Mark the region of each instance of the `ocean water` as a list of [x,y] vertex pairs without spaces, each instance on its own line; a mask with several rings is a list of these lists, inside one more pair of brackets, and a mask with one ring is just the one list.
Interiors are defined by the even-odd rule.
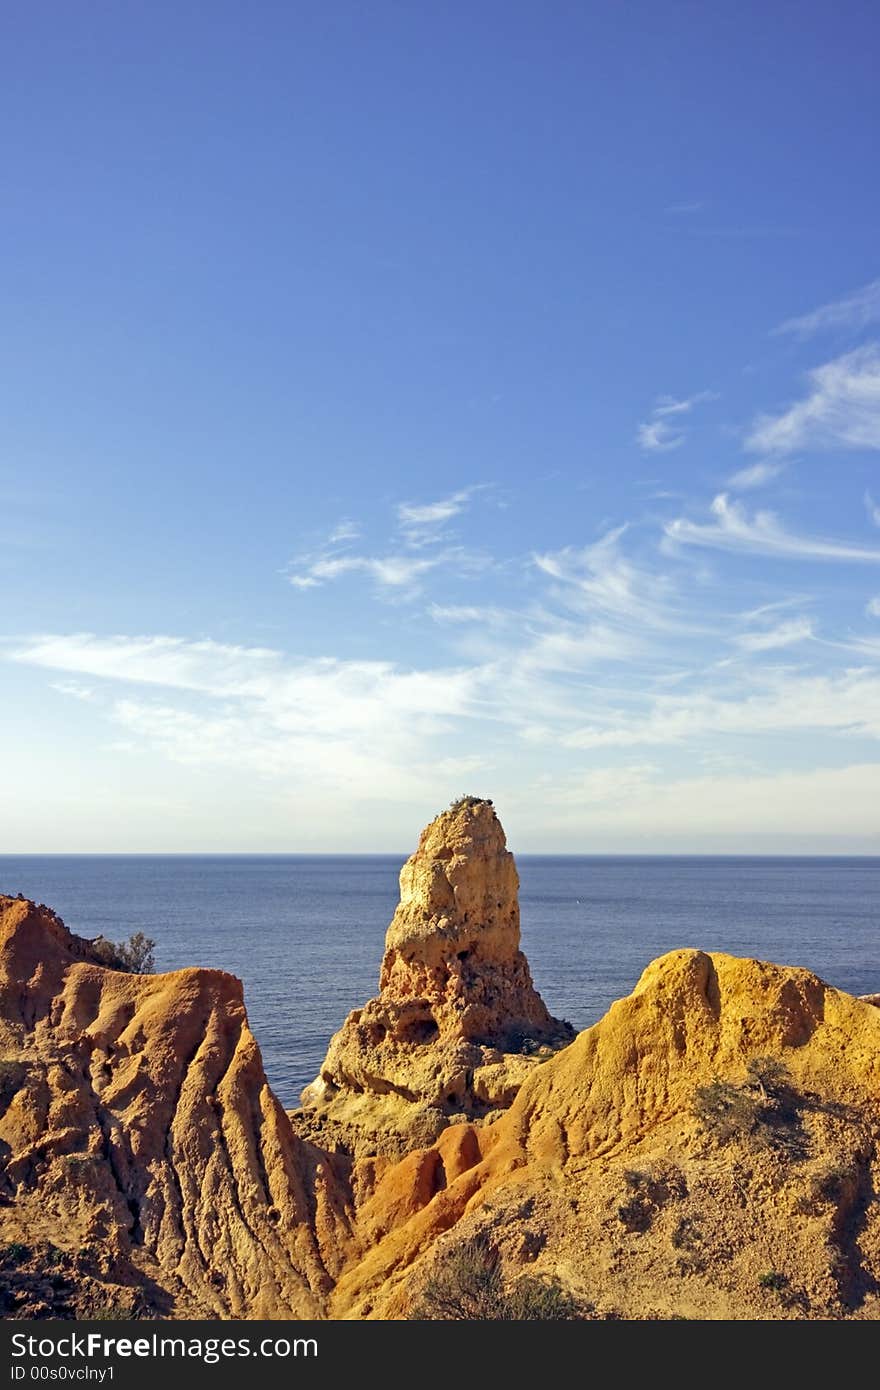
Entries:
[[[348,1012],[376,993],[384,933],[397,902],[397,878],[404,856],[0,856],[0,892],[23,894],[53,907],[75,933],[121,939],[140,929],[156,939],[158,970],[197,965],[218,967],[242,977],[251,1025],[261,1046],[269,1079],[285,1106],[295,1105],[301,1088],[315,1076],[330,1037]],[[857,994],[880,991],[880,858],[610,857],[518,856],[523,943],[536,983],[552,1013],[582,1029],[599,1019],[613,1000],[629,992],[647,963],[670,948],[692,946],[808,967],[835,986]]]

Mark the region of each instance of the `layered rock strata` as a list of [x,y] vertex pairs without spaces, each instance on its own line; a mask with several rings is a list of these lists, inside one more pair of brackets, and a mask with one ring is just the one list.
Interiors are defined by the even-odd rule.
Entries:
[[400,874],[400,902],[386,935],[378,996],[350,1014],[332,1041],[318,1077],[302,1094],[304,1112],[327,1142],[338,1142],[356,1153],[399,1152],[434,1139],[449,1121],[483,1117],[508,1107],[526,1076],[575,1035],[571,1025],[551,1017],[533,985],[526,956],[521,952],[517,870],[492,802],[466,797],[431,822]]

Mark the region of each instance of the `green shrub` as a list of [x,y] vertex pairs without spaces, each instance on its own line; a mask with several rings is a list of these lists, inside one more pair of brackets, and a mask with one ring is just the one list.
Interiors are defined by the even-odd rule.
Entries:
[[137,1318],[137,1313],[132,1309],[116,1303],[109,1303],[89,1313],[88,1320],[103,1321],[129,1321]]
[[138,930],[125,941],[117,943],[100,936],[93,940],[91,945],[93,953],[101,963],[106,965],[110,968],[136,974],[149,974],[154,972],[155,968],[154,954],[156,942]]
[[757,1123],[758,1108],[753,1097],[741,1088],[716,1078],[709,1084],[699,1087],[695,1093],[694,1112],[706,1129],[722,1142],[752,1134]]
[[584,1317],[584,1311],[577,1302],[557,1281],[533,1276],[520,1276],[509,1289],[505,1288],[499,1254],[485,1236],[474,1236],[454,1247],[437,1266],[422,1290],[420,1299],[411,1315],[412,1320],[575,1320]]
[[787,1276],[777,1271],[768,1271],[759,1276],[758,1283],[760,1287],[779,1292],[786,1290],[789,1284],[789,1280]]
[[527,1275],[518,1277],[507,1296],[507,1309],[502,1316],[507,1320],[578,1320],[584,1317],[584,1311],[571,1294],[555,1279]]
[[472,795],[462,795],[452,800],[449,805],[449,810],[453,812],[483,804],[494,805],[490,799]]
[[803,1159],[809,1154],[809,1139],[803,1125],[802,1112],[807,1103],[791,1086],[786,1068],[774,1058],[758,1057],[748,1061],[745,1080],[737,1085],[718,1078],[696,1089],[693,1111],[708,1133],[723,1143],[738,1139],[754,1149],[771,1149],[793,1160]]

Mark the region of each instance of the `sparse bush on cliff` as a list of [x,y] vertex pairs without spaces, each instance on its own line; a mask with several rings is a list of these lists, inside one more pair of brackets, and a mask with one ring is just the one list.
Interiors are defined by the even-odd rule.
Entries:
[[533,1320],[580,1320],[586,1312],[557,1281],[528,1275],[520,1276],[509,1288],[505,1287],[499,1254],[485,1236],[476,1236],[463,1241],[448,1253],[424,1286],[418,1303],[410,1315],[411,1320],[501,1320],[510,1321]]
[[87,1311],[86,1318],[90,1321],[123,1321],[138,1320],[140,1316],[135,1305],[129,1306],[123,1303],[109,1302],[96,1308]]
[[492,805],[494,803],[490,799],[473,795],[461,795],[450,802],[448,810],[452,812],[482,804]]
[[627,1169],[622,1173],[628,1197],[617,1209],[618,1218],[627,1231],[641,1233],[648,1230],[657,1214],[669,1201],[678,1200],[687,1195],[687,1186],[682,1173],[673,1164],[651,1165],[643,1169]]
[[99,935],[91,944],[93,952],[99,960],[110,968],[141,975],[154,973],[155,967],[154,953],[156,942],[138,930],[124,942],[115,943]]
[[693,1111],[708,1133],[723,1143],[738,1139],[754,1149],[771,1149],[793,1160],[805,1158],[809,1151],[809,1141],[800,1113],[805,1104],[791,1086],[785,1066],[773,1057],[752,1058],[747,1065],[746,1079],[738,1085],[717,1078],[696,1090]]

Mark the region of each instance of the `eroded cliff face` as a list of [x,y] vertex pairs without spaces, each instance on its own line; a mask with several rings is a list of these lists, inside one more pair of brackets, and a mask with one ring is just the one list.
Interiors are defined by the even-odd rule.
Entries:
[[594,1317],[742,1319],[880,1317],[880,1161],[880,1009],[831,988],[805,970],[681,949],[649,965],[635,990],[525,1082],[508,1112],[490,1127],[447,1130],[434,1145],[385,1170],[359,1215],[361,1257],[353,1258],[331,1298],[332,1317],[405,1317],[453,1247],[479,1233],[500,1253],[511,1281],[525,1272],[559,1279]]
[[267,1084],[258,1047],[248,1027],[240,981],[220,971],[190,969],[163,975],[137,976],[106,968],[91,957],[89,942],[71,935],[52,912],[27,901],[0,897],[0,1229],[4,1240],[28,1247],[52,1245],[60,1268],[113,1290],[113,1299],[128,1307],[126,1289],[150,1288],[149,1306],[234,1317],[318,1316],[339,1264],[338,1245],[345,1240],[345,1200],[328,1161],[300,1141]]
[[551,1017],[533,985],[527,961],[521,950],[517,870],[492,802],[466,798],[430,823],[400,874],[400,902],[386,935],[379,996],[351,1013],[332,1041],[318,1077],[303,1093],[302,1102],[312,1133],[357,1154],[400,1153],[436,1137],[450,1121],[484,1117],[508,1107],[526,1076],[575,1034],[569,1025]]

